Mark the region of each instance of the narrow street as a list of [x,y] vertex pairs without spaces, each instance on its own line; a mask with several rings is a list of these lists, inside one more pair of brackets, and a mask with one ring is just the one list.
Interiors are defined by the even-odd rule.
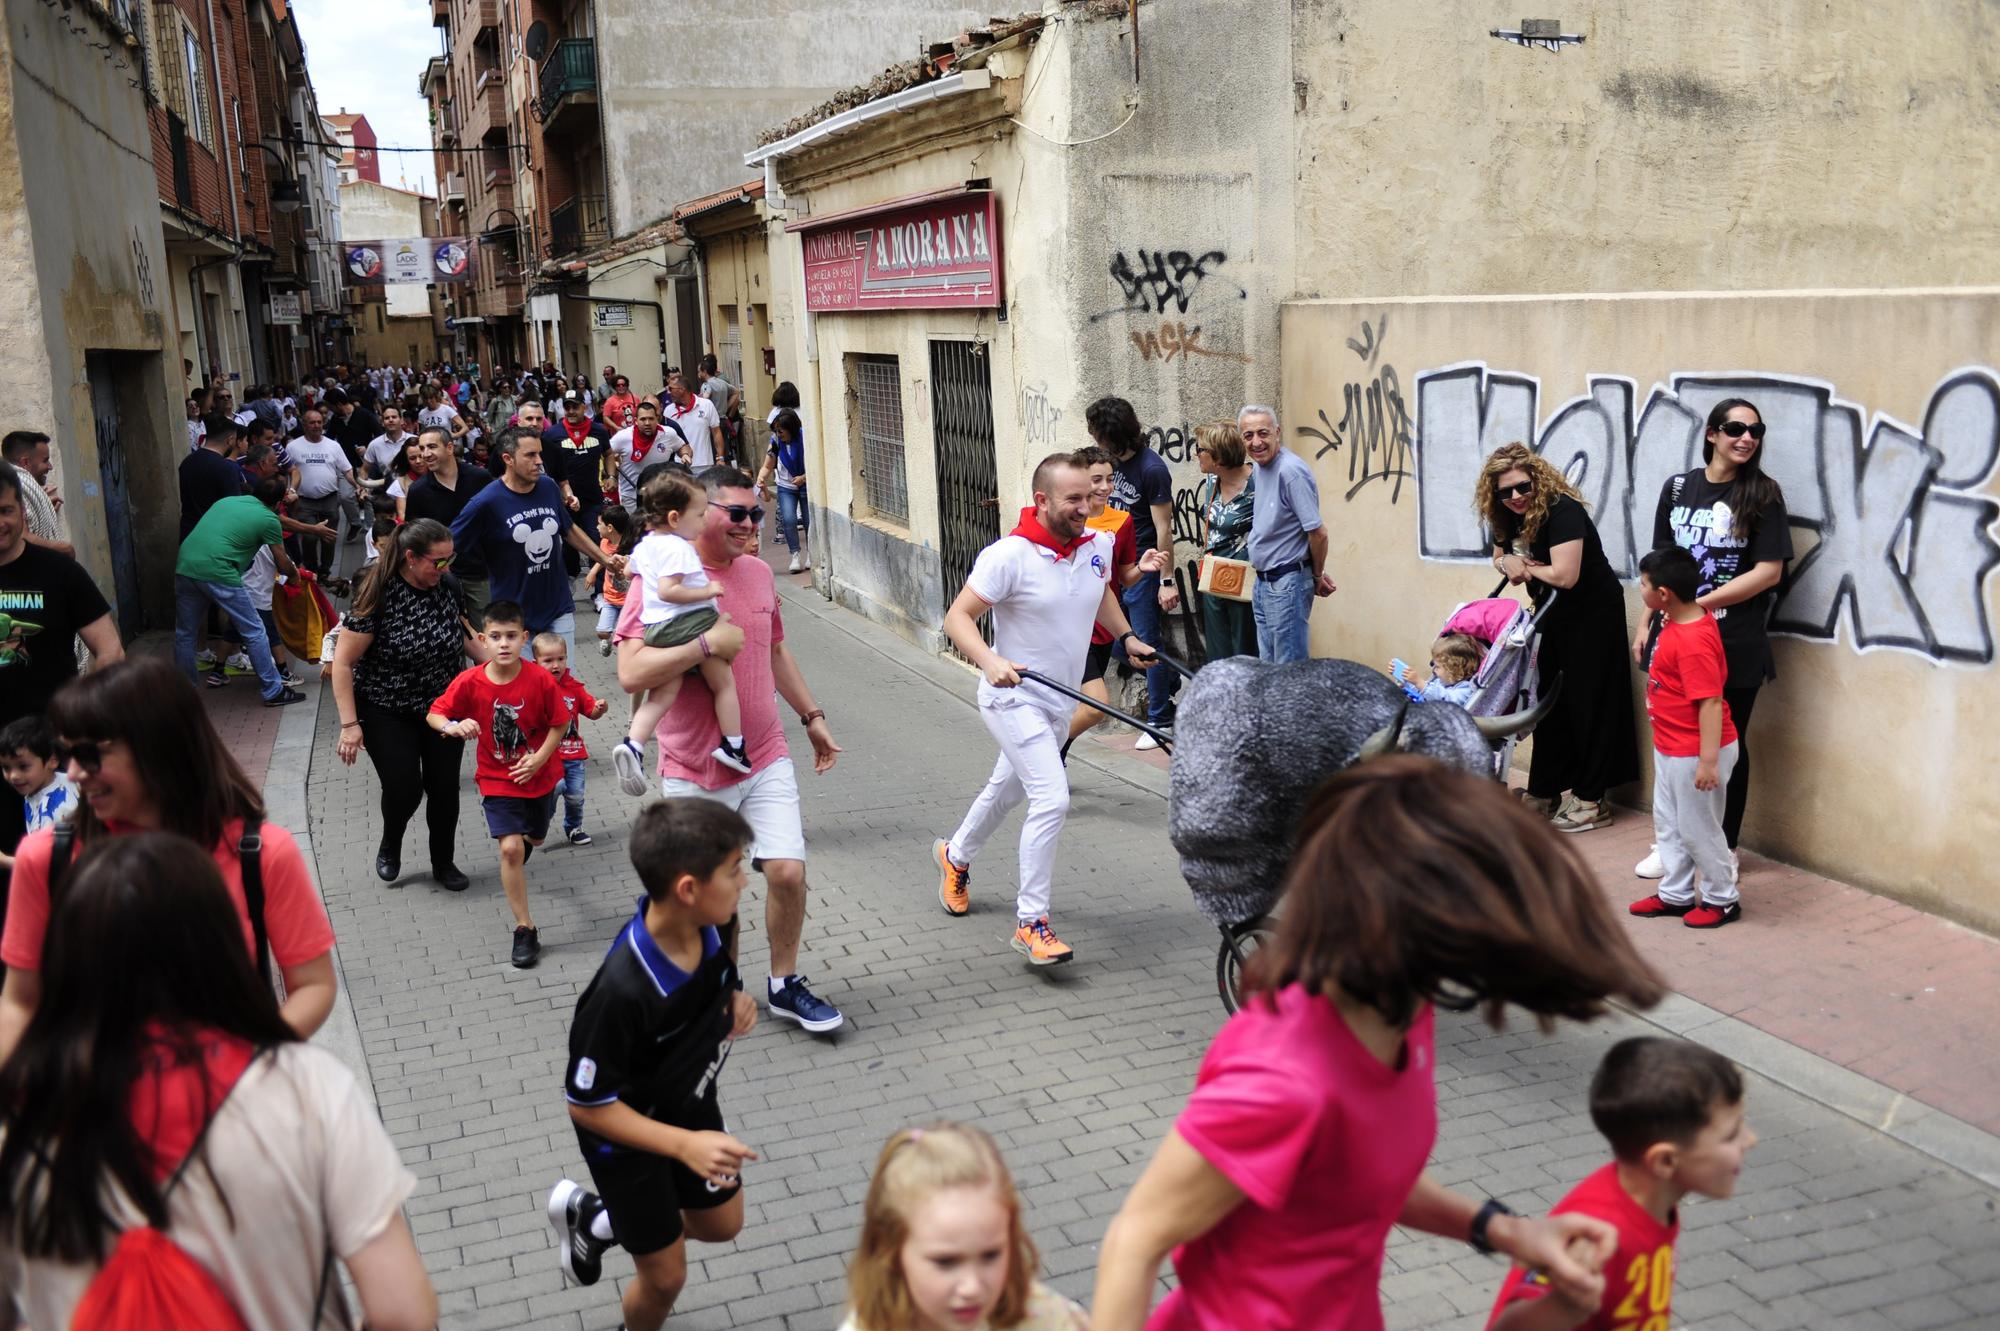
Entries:
[[[731,1056],[721,1088],[730,1128],[762,1153],[747,1174],[748,1222],[738,1243],[691,1251],[691,1279],[672,1326],[826,1329],[837,1324],[868,1171],[892,1129],[938,1117],[972,1119],[996,1134],[1026,1192],[1032,1231],[1056,1286],[1087,1298],[1101,1230],[1181,1107],[1206,1044],[1224,1018],[1214,987],[1215,938],[1191,906],[1165,836],[1162,774],[1105,745],[1082,745],[1054,915],[1078,962],[1032,974],[1006,945],[1014,835],[1004,830],[975,873],[973,915],[954,921],[937,907],[927,847],[953,825],[992,761],[968,699],[971,679],[796,585],[784,586],[787,633],[846,751],[830,776],[802,775],[811,856],[803,971],[849,1018],[830,1040],[762,1023]],[[393,887],[373,877],[376,783],[365,762],[346,770],[332,758],[335,712],[322,701],[307,786],[313,844],[369,1076],[402,1157],[423,1181],[408,1210],[452,1328],[613,1328],[619,1323],[615,1289],[631,1268],[615,1251],[597,1288],[564,1288],[541,1206],[559,1175],[583,1176],[560,1081],[572,1004],[638,896],[623,837],[636,803],[619,794],[607,759],[613,724],[594,722],[588,848],[551,843],[529,866],[545,951],[536,970],[507,965],[508,921],[468,775],[458,858],[474,887],[454,896],[416,875],[422,860]],[[1760,1074],[1757,1059],[1730,1049],[1752,1071],[1749,1110],[1760,1137],[1735,1200],[1690,1205],[1680,1246],[1676,1322],[1705,1327],[1980,1327],[2000,1316],[2000,1223],[1994,1186]],[[1446,1181],[1529,1208],[1549,1205],[1605,1157],[1583,1108],[1584,1087],[1605,1045],[1638,1025],[1628,1018],[1544,1037],[1528,1028],[1495,1034],[1468,1017],[1439,1022],[1441,1136],[1433,1164]],[[1383,1290],[1391,1327],[1481,1326],[1503,1270],[1458,1246],[1397,1236]],[[765,973],[757,879],[745,899],[744,972],[754,988]],[[616,692],[608,662],[584,643],[576,665],[591,689]],[[1990,1160],[1994,1140],[1967,1127],[1945,1158]],[[1791,1046],[1761,1036],[1786,1081]],[[1690,1004],[1662,1016],[1682,1026]]]

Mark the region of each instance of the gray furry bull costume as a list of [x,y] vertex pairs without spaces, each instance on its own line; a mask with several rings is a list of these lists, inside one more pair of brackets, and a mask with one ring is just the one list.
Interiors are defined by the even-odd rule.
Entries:
[[1495,741],[1531,729],[1553,703],[1557,690],[1548,688],[1533,711],[1477,718],[1458,706],[1443,703],[1414,706],[1388,677],[1355,661],[1321,659],[1274,665],[1238,656],[1213,662],[1198,672],[1180,699],[1170,779],[1169,833],[1200,912],[1223,928],[1266,914],[1283,886],[1300,811],[1319,783],[1357,760],[1393,749],[1432,757],[1474,772],[1492,772]]

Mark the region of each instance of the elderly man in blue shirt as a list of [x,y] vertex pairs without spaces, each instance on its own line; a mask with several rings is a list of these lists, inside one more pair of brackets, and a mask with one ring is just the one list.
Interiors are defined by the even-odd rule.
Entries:
[[1276,409],[1256,404],[1243,407],[1236,420],[1249,457],[1256,468],[1252,527],[1247,554],[1256,573],[1253,608],[1260,659],[1276,664],[1309,658],[1309,618],[1314,598],[1331,596],[1337,588],[1325,570],[1329,540],[1321,517],[1316,480],[1307,461],[1282,445]]

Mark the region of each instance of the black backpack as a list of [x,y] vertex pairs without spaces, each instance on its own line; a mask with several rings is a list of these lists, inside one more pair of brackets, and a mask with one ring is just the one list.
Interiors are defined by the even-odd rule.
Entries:
[[[261,865],[262,838],[260,834],[261,818],[252,816],[244,818],[237,848],[246,904],[252,928],[254,957],[260,977],[268,984],[272,981],[271,959],[265,922],[265,897]],[[73,822],[66,821],[55,826],[48,878],[48,897],[53,911],[63,881],[75,857],[75,828]]]

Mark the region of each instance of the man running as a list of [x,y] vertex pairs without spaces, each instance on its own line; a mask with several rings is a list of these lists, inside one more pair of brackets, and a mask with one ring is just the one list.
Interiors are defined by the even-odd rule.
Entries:
[[[1039,464],[1033,476],[1034,501],[1012,533],[984,549],[944,620],[946,636],[983,673],[978,692],[980,717],[1001,747],[993,773],[951,838],[934,842],[933,857],[941,873],[940,901],[954,917],[969,913],[970,864],[1007,813],[1025,797],[1029,806],[1021,828],[1015,933],[1011,945],[1037,967],[1069,962],[1074,951],[1055,936],[1048,917],[1056,847],[1069,808],[1069,787],[1059,751],[1067,736],[1073,703],[1065,696],[1020,678],[1027,669],[1075,689],[1081,680],[1093,624],[1102,624],[1124,645],[1128,659],[1143,668],[1156,653],[1132,631],[1115,588],[1113,536],[1088,527],[1092,484],[1089,471],[1070,454],[1052,454]],[[975,621],[991,609],[995,643],[986,645]]]

